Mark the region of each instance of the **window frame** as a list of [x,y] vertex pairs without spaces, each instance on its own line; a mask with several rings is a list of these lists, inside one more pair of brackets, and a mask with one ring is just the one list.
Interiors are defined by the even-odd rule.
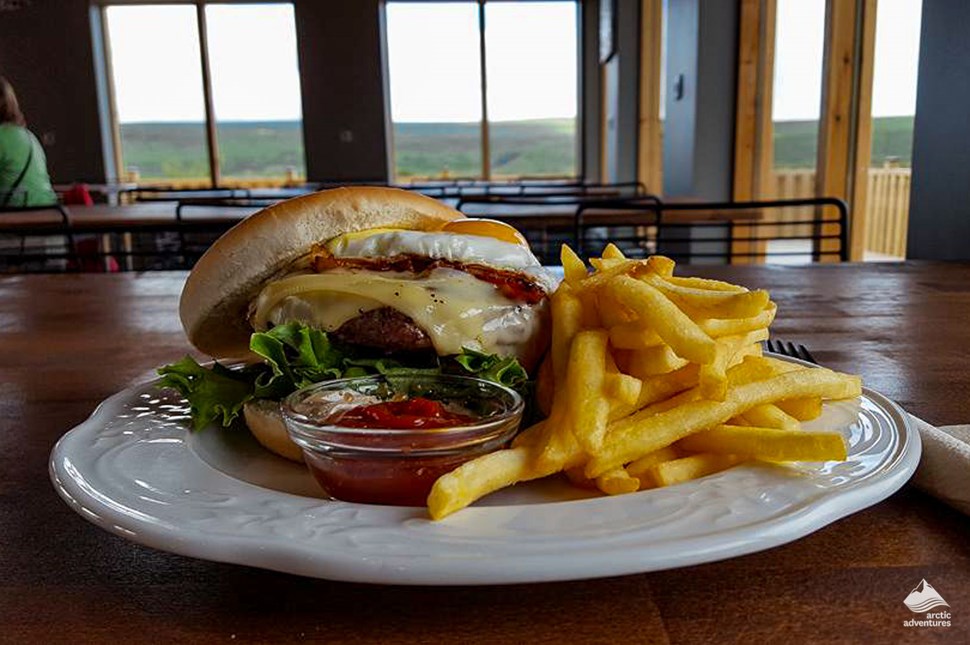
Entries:
[[[875,18],[878,0],[826,0],[825,37],[823,52],[822,91],[816,169],[816,194],[841,198],[849,204],[849,260],[863,260],[866,228],[866,189],[870,156],[872,73],[875,50]],[[772,174],[773,152],[771,109],[776,9],[776,0],[741,0],[737,83],[733,199],[743,201],[763,197]]]
[[[573,180],[585,177],[586,173],[586,136],[584,108],[585,99],[584,82],[584,39],[583,35],[584,17],[588,3],[581,0],[568,0],[576,4],[576,38],[577,56],[575,61],[577,82],[575,142],[575,163],[572,174],[542,176],[545,180]],[[485,36],[486,24],[485,5],[511,1],[541,3],[551,0],[469,0],[477,3],[477,12],[479,47],[479,68],[481,115],[479,123],[480,135],[481,168],[478,177],[460,179],[474,181],[492,182],[490,128],[488,113],[486,41]],[[391,112],[389,52],[387,34],[387,20],[386,9],[388,2],[404,4],[411,3],[453,2],[458,0],[381,0],[380,13],[381,17],[382,61],[385,92],[385,125],[388,136],[387,152],[388,150],[387,166],[388,176],[392,183],[400,183],[396,166],[396,145],[394,133],[394,123]],[[440,176],[410,177],[408,182],[439,181],[446,179]],[[513,180],[522,176],[503,178],[503,180]]]
[[167,182],[138,182],[139,185],[170,185],[177,188],[212,188],[233,187],[242,183],[267,187],[279,187],[293,182],[289,177],[275,179],[269,178],[262,179],[254,184],[236,181],[226,184],[222,183],[222,172],[212,87],[208,39],[208,28],[205,10],[208,5],[245,4],[263,4],[290,5],[295,12],[295,0],[251,0],[246,2],[187,0],[99,0],[93,6],[97,12],[100,51],[97,52],[104,79],[105,102],[108,113],[101,118],[106,119],[111,138],[112,158],[118,180],[126,180],[122,152],[120,125],[117,107],[114,75],[112,66],[110,34],[108,29],[107,8],[114,6],[194,6],[196,10],[196,26],[199,43],[204,109],[204,124],[209,172],[208,183],[200,186],[195,181],[175,179]]

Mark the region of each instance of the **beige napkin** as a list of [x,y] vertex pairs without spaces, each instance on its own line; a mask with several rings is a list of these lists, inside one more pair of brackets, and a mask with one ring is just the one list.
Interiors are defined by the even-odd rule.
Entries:
[[933,426],[910,414],[912,421],[920,433],[922,444],[922,454],[918,468],[912,480],[916,487],[965,513],[970,515],[970,425],[959,425],[940,427]]

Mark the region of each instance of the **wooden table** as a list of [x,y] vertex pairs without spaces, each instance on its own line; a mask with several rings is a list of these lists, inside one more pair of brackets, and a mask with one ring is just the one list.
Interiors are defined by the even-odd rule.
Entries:
[[[175,311],[184,273],[2,277],[0,281],[0,613],[0,642],[32,643],[316,641],[320,642],[629,643],[969,642],[970,638],[970,519],[912,489],[788,545],[731,560],[678,570],[600,580],[490,588],[399,588],[337,583],[179,557],[136,545],[89,525],[58,498],[47,478],[48,453],[60,435],[84,419],[102,399],[188,350]],[[833,368],[861,373],[868,384],[931,422],[944,425],[970,421],[970,264],[905,264],[792,267],[706,267],[696,273],[771,289],[781,311],[773,328],[777,337],[807,344],[819,360]],[[924,577],[950,602],[953,626],[934,630],[902,627],[912,615],[901,602]]]
[[[91,206],[65,206],[72,230],[75,234],[96,233],[100,234],[169,231],[174,230],[177,223],[175,202],[146,202],[127,205],[96,204]],[[219,207],[209,206],[184,206],[181,225],[187,228],[228,227],[260,209],[255,207]],[[59,214],[54,210],[49,211],[9,212],[0,214],[0,229],[29,234],[37,234],[61,223]]]

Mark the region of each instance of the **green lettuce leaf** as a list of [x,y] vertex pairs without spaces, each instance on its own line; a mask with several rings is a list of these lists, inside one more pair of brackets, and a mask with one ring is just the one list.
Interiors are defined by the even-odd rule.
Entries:
[[211,369],[200,365],[189,355],[179,361],[161,368],[157,371],[162,377],[159,387],[175,389],[188,400],[194,429],[198,430],[212,423],[216,422],[225,427],[230,426],[240,413],[244,403],[253,398],[253,387],[247,373],[230,370],[216,362]]
[[215,362],[211,368],[204,367],[188,356],[177,362],[158,369],[161,379],[160,387],[176,389],[188,400],[195,431],[213,423],[228,427],[238,418],[245,402],[255,399],[281,399],[296,390],[321,381],[378,374],[394,376],[439,374],[443,371],[452,373],[457,370],[516,389],[526,396],[528,392],[528,375],[515,358],[493,355],[465,348],[458,356],[439,360],[437,365],[427,366],[407,365],[396,359],[353,356],[347,348],[331,342],[326,333],[294,321],[251,335],[250,349],[263,359],[263,363],[233,370]]
[[462,353],[455,357],[455,361],[467,371],[479,378],[495,382],[510,388],[520,390],[528,383],[528,376],[525,370],[514,357],[501,357],[495,354],[488,354],[468,348],[463,348]]

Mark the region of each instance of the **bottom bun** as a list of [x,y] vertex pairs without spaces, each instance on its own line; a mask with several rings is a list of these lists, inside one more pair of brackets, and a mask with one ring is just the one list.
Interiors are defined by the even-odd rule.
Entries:
[[278,455],[293,461],[303,462],[303,456],[302,449],[289,438],[279,407],[279,403],[271,400],[258,400],[244,404],[244,417],[247,425],[253,435],[262,446]]

